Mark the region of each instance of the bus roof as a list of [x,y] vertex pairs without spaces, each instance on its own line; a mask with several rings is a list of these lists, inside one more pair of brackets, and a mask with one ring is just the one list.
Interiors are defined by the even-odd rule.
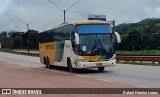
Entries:
[[[58,25],[57,25],[50,29],[42,31],[43,32],[48,31],[52,29],[60,27],[71,24],[76,25],[81,25],[85,24],[83,25],[88,24],[110,24],[110,22],[97,20],[80,20],[82,21],[77,21],[69,23],[68,22],[62,23],[61,23]],[[41,32],[40,31],[40,33],[41,33]]]
[[78,25],[83,24],[81,25],[86,24],[111,24],[109,22],[97,20],[80,20],[82,21],[78,21],[67,23],[69,22],[61,23],[58,25],[54,26],[54,28],[64,26],[69,24]]
[[111,24],[109,22],[96,20],[84,20],[80,21],[76,21],[72,23],[75,25],[84,24]]

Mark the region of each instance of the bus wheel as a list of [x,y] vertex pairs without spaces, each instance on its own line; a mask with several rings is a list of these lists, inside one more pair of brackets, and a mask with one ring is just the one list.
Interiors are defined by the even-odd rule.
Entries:
[[68,71],[70,72],[74,72],[73,71],[72,65],[70,60],[69,58],[67,63],[68,67]]
[[98,67],[98,71],[100,72],[104,71],[104,68],[106,67]]
[[46,68],[51,68],[50,64],[49,63],[49,59],[47,58],[45,62]]
[[45,57],[44,58],[44,63],[47,69],[47,62],[46,64],[47,61]]

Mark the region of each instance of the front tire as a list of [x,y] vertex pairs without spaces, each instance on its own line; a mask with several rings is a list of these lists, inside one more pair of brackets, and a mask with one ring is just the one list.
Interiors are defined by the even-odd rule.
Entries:
[[67,63],[68,63],[68,70],[69,72],[73,72],[72,64],[70,60],[70,58]]
[[103,72],[105,67],[98,67],[98,71],[101,72]]

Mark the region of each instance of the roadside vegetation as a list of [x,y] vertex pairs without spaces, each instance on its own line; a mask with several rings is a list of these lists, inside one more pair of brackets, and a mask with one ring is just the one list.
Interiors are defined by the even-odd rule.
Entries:
[[1,47],[4,49],[11,49],[9,50],[18,49],[27,49],[29,46],[29,49],[34,50],[38,50],[39,46],[37,45],[39,44],[38,31],[32,30],[27,31],[29,32],[23,32],[13,31],[9,32],[3,31],[0,33],[0,39]]
[[116,51],[116,54],[120,54],[129,55],[136,55],[139,56],[137,55],[142,56],[140,55],[145,56],[160,56],[160,50],[144,50],[142,51]]

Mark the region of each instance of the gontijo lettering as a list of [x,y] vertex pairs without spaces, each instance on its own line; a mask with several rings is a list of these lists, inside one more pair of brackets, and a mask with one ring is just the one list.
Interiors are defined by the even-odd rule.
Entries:
[[47,50],[51,50],[54,49],[54,45],[45,45],[45,49]]

